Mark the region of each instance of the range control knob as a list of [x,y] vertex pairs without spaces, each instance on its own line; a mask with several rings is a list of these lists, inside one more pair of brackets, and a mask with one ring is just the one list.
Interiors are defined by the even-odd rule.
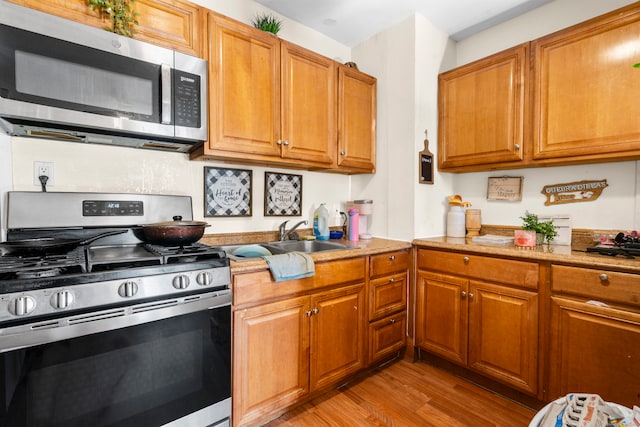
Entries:
[[136,295],[138,291],[138,286],[136,282],[132,281],[126,281],[120,285],[118,289],[118,293],[121,297],[126,298],[132,297]]
[[31,313],[35,310],[36,306],[36,301],[33,297],[27,296],[21,296],[12,300],[9,305],[9,311],[14,315],[19,316],[23,316],[27,315]]
[[53,294],[51,298],[50,302],[53,307],[57,309],[63,309],[68,307],[73,304],[74,300],[75,300],[74,295],[71,291],[67,290],[63,290]]
[[174,277],[173,281],[172,281],[174,288],[179,289],[185,289],[189,286],[190,282],[189,277],[185,275],[179,275]]
[[211,284],[213,280],[213,277],[211,273],[206,271],[204,271],[197,274],[196,281],[197,283],[202,286],[207,286]]

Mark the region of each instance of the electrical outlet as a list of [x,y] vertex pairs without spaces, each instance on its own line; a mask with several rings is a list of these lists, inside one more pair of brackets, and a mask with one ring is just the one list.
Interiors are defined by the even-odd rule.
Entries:
[[41,186],[41,182],[39,178],[40,176],[44,175],[48,177],[46,184],[47,187],[51,186],[55,184],[54,179],[54,162],[45,162],[35,161],[34,164],[34,185]]

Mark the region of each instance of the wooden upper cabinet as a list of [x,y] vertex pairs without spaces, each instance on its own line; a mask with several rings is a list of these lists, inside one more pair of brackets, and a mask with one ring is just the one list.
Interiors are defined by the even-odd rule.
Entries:
[[244,155],[246,158],[258,160],[265,156],[278,157],[281,150],[276,143],[278,139],[280,126],[280,52],[278,39],[268,33],[252,29],[244,24],[209,12],[208,19],[209,50],[208,55],[209,65],[210,137],[208,145],[205,149],[205,154],[219,157]]
[[335,164],[336,130],[336,66],[334,61],[303,48],[281,40],[282,129],[281,133],[282,157],[288,159],[314,162],[331,166]]
[[208,15],[210,84],[210,139],[207,147],[191,156],[215,159],[236,160],[245,163],[269,163],[296,166],[335,167],[336,125],[336,79],[335,64],[332,60],[282,40],[270,34],[214,13]]
[[354,69],[340,65],[338,71],[338,165],[341,169],[359,172],[374,173],[376,162],[376,113],[377,83],[376,79]]
[[529,42],[515,47],[439,75],[439,128],[438,155],[439,169],[444,170],[473,166],[509,162],[514,162],[516,166],[524,157],[524,143],[527,94],[528,62]]
[[640,31],[640,6],[635,3],[630,6],[534,41],[532,45],[535,53],[534,130],[534,159],[551,159],[573,157],[586,160],[612,160],[640,156],[640,129],[638,117],[640,113],[640,71],[631,66],[640,61],[640,49],[637,44]]
[[[203,9],[187,1],[177,0],[137,0],[134,4],[135,10],[138,14],[137,19],[139,24],[135,26],[135,32],[133,38],[181,51],[196,56],[203,56],[201,31]],[[14,3],[47,13],[95,27],[102,28],[110,27],[110,22],[102,17],[95,11],[88,8],[87,0],[8,0]]]
[[158,44],[199,57],[204,55],[203,37],[201,32],[204,16],[204,9],[187,1],[173,0],[136,0],[134,4],[138,15],[138,23],[134,37],[154,44]]

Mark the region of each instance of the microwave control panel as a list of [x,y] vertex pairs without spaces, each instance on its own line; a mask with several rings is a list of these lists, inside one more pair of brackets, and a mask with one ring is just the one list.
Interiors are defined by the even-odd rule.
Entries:
[[177,126],[199,128],[201,124],[200,97],[200,76],[182,71],[173,69],[174,85],[173,84],[174,93],[174,124]]

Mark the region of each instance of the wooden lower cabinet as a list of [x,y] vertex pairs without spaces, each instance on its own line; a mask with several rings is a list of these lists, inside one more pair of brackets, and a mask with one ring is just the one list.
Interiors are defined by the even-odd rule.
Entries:
[[538,392],[538,296],[536,292],[445,274],[419,271],[417,276],[416,293],[416,346],[485,375],[521,391],[534,395]]
[[310,392],[335,384],[342,379],[364,367],[365,357],[365,292],[364,283],[340,288],[238,310],[234,311],[234,359],[233,376],[234,380],[233,409],[234,425],[256,425],[269,419],[269,415],[292,404]]
[[369,261],[368,305],[369,337],[368,366],[392,357],[404,349],[406,344],[407,326],[407,299],[408,283],[409,251],[404,250],[385,253],[370,256]]
[[548,368],[548,400],[573,392],[597,393],[607,400],[630,407],[640,403],[640,276],[633,272],[613,271],[562,265],[551,265],[551,310]]
[[549,357],[549,399],[573,392],[597,393],[605,400],[631,407],[640,403],[640,313],[627,311],[609,307],[601,307],[583,301],[559,297],[551,297],[551,338]]

